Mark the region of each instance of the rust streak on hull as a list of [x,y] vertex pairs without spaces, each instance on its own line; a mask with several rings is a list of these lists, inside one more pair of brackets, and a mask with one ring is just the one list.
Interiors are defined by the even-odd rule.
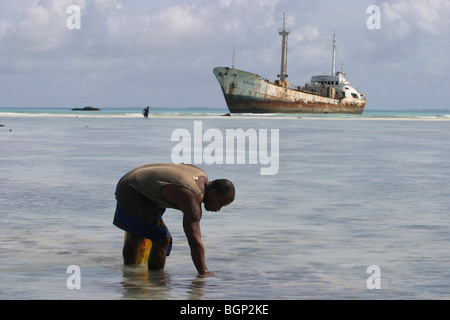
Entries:
[[364,109],[364,105],[342,104],[332,104],[321,102],[304,103],[300,102],[267,101],[249,100],[241,99],[234,97],[226,96],[226,102],[231,113],[318,113],[322,114],[329,113],[358,114],[362,114]]

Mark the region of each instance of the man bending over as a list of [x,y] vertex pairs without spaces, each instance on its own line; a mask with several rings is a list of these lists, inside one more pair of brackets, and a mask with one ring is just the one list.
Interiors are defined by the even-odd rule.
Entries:
[[204,275],[209,274],[205,261],[205,253],[201,238],[200,221],[202,217],[202,201],[206,210],[215,212],[234,201],[235,189],[231,181],[224,179],[209,181],[204,171],[194,165],[182,164],[164,163],[160,164],[150,164],[139,167],[125,174],[118,182],[115,195],[117,200],[117,205],[113,224],[127,232],[127,236],[123,248],[124,265],[137,265],[140,245],[145,238],[152,240],[152,246],[148,261],[148,270],[160,270],[164,269],[166,258],[170,253],[172,245],[172,237],[162,218],[166,208],[177,209],[183,211],[183,228],[190,247],[192,260],[199,274]]

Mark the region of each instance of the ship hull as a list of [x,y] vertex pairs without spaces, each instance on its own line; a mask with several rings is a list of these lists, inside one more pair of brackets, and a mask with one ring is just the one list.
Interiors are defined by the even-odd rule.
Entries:
[[243,71],[224,67],[216,67],[213,71],[221,87],[228,107],[231,113],[312,113],[319,114],[328,113],[361,114],[364,110],[366,100],[350,98],[336,99],[322,96],[298,90],[286,88],[263,79],[258,75]]

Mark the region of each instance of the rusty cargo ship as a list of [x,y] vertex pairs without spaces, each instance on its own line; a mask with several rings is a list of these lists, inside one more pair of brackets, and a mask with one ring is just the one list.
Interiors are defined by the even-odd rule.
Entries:
[[240,70],[234,68],[234,57],[232,68],[226,67],[215,67],[213,72],[219,82],[228,107],[231,113],[307,113],[322,114],[327,113],[362,114],[366,103],[366,95],[357,90],[346,80],[343,72],[335,72],[336,58],[336,33],[334,34],[333,45],[332,71],[330,75],[321,75],[313,76],[310,82],[302,86],[291,87],[290,83],[286,81],[287,49],[287,39],[290,32],[285,28],[285,19],[283,19],[283,27],[279,33],[282,37],[281,71],[276,81],[272,82],[264,79],[256,74]]

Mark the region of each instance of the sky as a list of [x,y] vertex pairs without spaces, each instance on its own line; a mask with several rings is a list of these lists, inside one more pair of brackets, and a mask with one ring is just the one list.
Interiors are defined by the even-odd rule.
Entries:
[[[304,85],[313,75],[330,74],[332,66],[332,41],[334,31],[337,37],[337,70],[341,70],[342,60],[347,80],[360,91],[367,95],[366,110],[413,109],[450,109],[450,0],[395,0],[389,1],[357,0],[191,0],[0,0],[0,108],[63,107],[93,106],[102,108],[151,107],[181,108],[188,107],[227,108],[219,85],[212,72],[215,66],[232,66],[234,47],[236,68],[261,75],[265,79],[275,80],[280,72],[281,56],[281,37],[278,33],[283,23],[282,16],[286,13],[286,24],[289,29],[287,74],[292,85]],[[67,10],[72,5],[80,7],[78,20],[74,11]],[[380,11],[367,10],[376,6]]]

